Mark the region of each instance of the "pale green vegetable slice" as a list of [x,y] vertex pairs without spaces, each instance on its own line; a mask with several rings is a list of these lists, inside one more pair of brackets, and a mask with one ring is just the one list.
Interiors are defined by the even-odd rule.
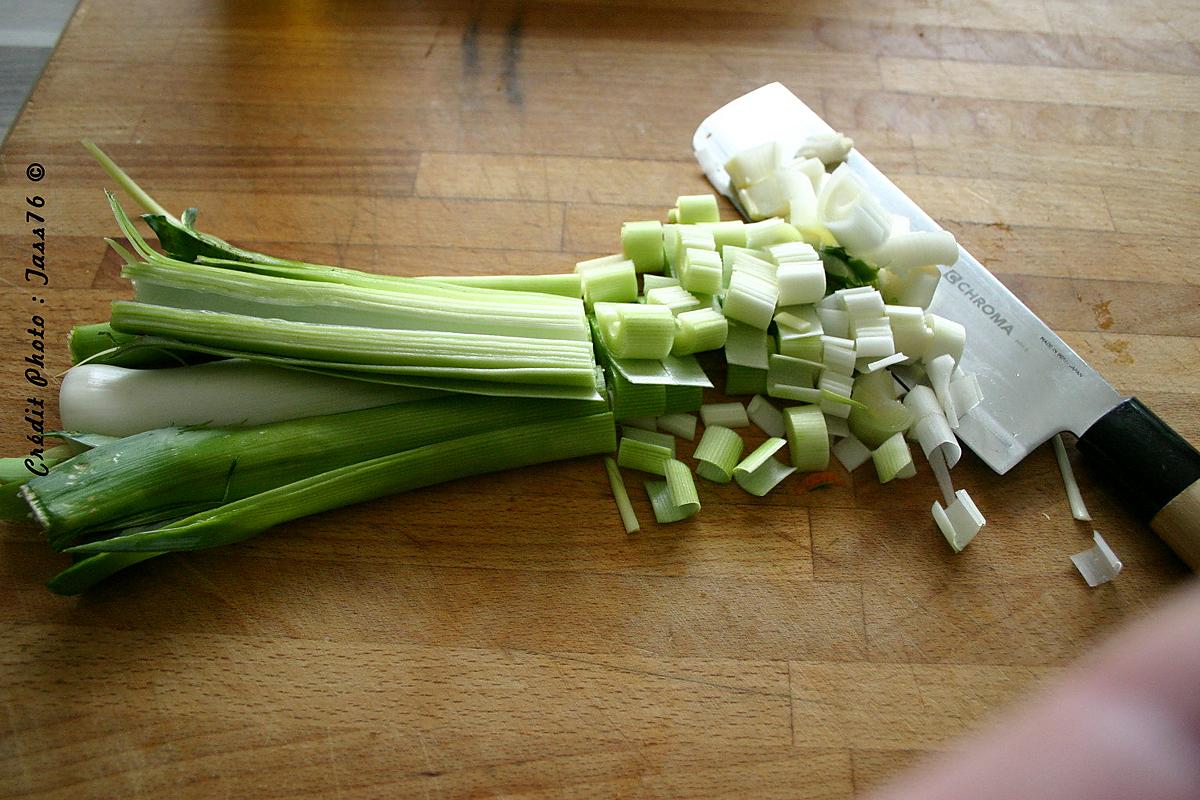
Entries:
[[780,450],[788,444],[783,438],[770,438],[737,465],[734,471],[734,479],[743,489],[755,496],[764,496],[788,476],[796,472],[796,467],[784,465],[773,457]]
[[672,350],[673,355],[682,356],[721,348],[726,343],[728,331],[728,322],[722,314],[710,308],[702,308],[680,313],[676,316],[676,327],[675,338]]
[[714,425],[706,428],[694,453],[694,457],[698,463],[696,471],[700,476],[717,483],[730,483],[733,471],[741,457],[744,447],[744,442],[736,432],[726,427]]
[[691,441],[695,439],[697,420],[695,414],[685,413],[674,413],[660,416],[655,420],[658,429],[677,437]]
[[830,450],[828,434],[824,416],[819,406],[812,405],[790,407],[783,410],[785,427],[792,465],[801,471],[814,471],[828,469]]
[[722,289],[723,268],[720,256],[715,251],[689,248],[684,251],[680,270],[682,286],[690,292],[708,295],[716,294]]
[[678,213],[679,222],[683,224],[710,223],[720,222],[717,198],[712,194],[703,194],[695,195],[678,196],[676,206]]
[[649,481],[645,484],[657,521],[661,524],[668,524],[692,517],[700,510],[700,504],[692,475],[686,464],[672,459],[666,464],[665,471],[666,481]]
[[686,289],[678,285],[672,285],[645,289],[645,303],[651,305],[661,305],[670,309],[673,315],[677,315],[683,312],[696,310],[701,308],[702,304],[698,298]]
[[672,458],[676,456],[676,445],[675,438],[669,434],[622,424],[622,438],[634,439],[668,449]]
[[582,262],[576,266],[581,278],[583,300],[590,307],[599,302],[633,302],[637,296],[637,277],[636,270],[632,261],[624,259],[605,263],[594,263]]
[[966,490],[958,490],[952,503],[944,509],[938,501],[933,502],[932,513],[935,521],[954,551],[959,552],[969,544],[986,523],[985,519],[973,502]]
[[721,222],[705,223],[698,224],[712,233],[716,247],[720,251],[726,246],[744,247],[746,238],[745,231],[745,223],[740,220],[730,220]]
[[[680,283],[678,279],[670,276],[650,274],[643,274],[643,293],[648,296],[652,290],[667,287],[679,287]],[[923,315],[922,317],[922,326],[923,324]]]
[[756,394],[747,407],[747,415],[750,421],[770,437],[782,438],[787,434],[782,413],[761,394]]
[[618,450],[617,463],[622,467],[663,475],[664,463],[673,457],[673,449],[630,437],[626,435],[621,438]]
[[667,306],[650,304],[602,302],[595,304],[596,320],[605,345],[613,356],[622,359],[660,360],[670,355],[675,337],[675,317]]
[[621,227],[621,243],[623,256],[634,263],[637,272],[657,272],[663,269],[665,262],[663,247],[663,238],[662,223],[655,220],[626,222]]
[[714,403],[702,405],[700,409],[700,417],[706,427],[719,426],[729,428],[748,427],[749,421],[745,407],[740,403],[734,402]]
[[627,533],[631,534],[640,531],[640,526],[630,500],[622,477],[615,461],[610,457],[606,456],[603,460],[610,484],[622,523]]
[[848,472],[852,472],[872,458],[872,451],[851,434],[843,438],[832,447],[832,453],[842,464]]
[[872,458],[881,484],[886,483],[896,478],[904,479],[913,477],[916,473],[910,449],[903,433],[897,432],[890,437],[879,447],[872,452]]
[[802,240],[800,233],[794,226],[780,218],[772,218],[745,225],[746,237],[746,246],[751,249],[760,249],[772,245],[787,242],[797,242]]

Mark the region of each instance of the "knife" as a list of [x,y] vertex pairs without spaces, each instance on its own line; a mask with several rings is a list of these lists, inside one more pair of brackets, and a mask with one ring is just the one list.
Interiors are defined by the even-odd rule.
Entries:
[[[999,475],[1007,472],[1033,450],[1061,431],[1076,433],[1078,449],[1115,483],[1141,517],[1192,569],[1200,571],[1200,453],[1137,399],[1123,397],[960,245],[957,263],[942,269],[941,280],[929,310],[966,326],[968,343],[961,368],[978,376],[984,401],[961,420],[956,435]],[[706,118],[694,134],[693,152],[710,182],[746,217],[723,167],[734,154],[774,139],[797,149],[808,136],[834,130],[781,83],[771,83],[733,100]],[[857,150],[851,150],[844,163],[862,179],[889,212],[909,218],[913,231],[935,231],[941,228]]]

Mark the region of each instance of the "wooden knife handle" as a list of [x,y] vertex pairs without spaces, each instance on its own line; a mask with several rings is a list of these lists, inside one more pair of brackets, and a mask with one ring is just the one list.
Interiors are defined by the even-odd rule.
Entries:
[[1200,453],[1135,397],[1123,401],[1093,424],[1078,440],[1077,447],[1123,490],[1127,500],[1149,522],[1152,529],[1195,571],[1200,572]]

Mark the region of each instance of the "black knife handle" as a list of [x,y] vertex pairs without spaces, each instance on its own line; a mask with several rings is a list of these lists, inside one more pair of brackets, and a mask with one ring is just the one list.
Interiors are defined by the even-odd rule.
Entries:
[[1078,440],[1077,447],[1111,480],[1115,482],[1135,509],[1150,522],[1151,527],[1194,571],[1200,571],[1200,453],[1135,397],[1123,401],[1093,424]]

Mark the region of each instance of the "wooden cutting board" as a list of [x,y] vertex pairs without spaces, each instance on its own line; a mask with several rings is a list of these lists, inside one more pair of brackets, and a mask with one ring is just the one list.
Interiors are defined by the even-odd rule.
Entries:
[[[1115,583],[1087,589],[1067,557],[1089,546],[1091,529],[1071,520],[1051,453],[1046,447],[1001,479],[968,456],[955,474],[988,516],[988,526],[962,555],[951,554],[928,515],[937,488],[929,474],[881,488],[867,466],[832,488],[802,494],[795,484],[759,502],[732,487],[701,486],[703,510],[692,523],[656,528],[637,475],[626,475],[644,531],[624,535],[597,458],[450,484],[301,521],[234,548],[157,559],[76,600],[51,596],[40,583],[64,565],[31,528],[0,529],[0,796],[13,797],[638,796],[849,797],[960,736],[1055,675],[1100,637],[1186,580],[1184,567],[1082,469],[1082,488],[1099,528],[1127,566]],[[840,129],[1122,391],[1139,395],[1192,442],[1200,442],[1200,282],[1195,253],[1200,252],[1200,17],[1186,0],[913,3],[834,0],[797,4],[722,2],[392,3],[84,0],[1,153],[0,440],[7,455],[24,451],[30,317],[45,319],[46,373],[62,373],[69,326],[105,318],[108,301],[129,293],[101,239],[117,232],[99,190],[109,183],[76,142],[91,136],[173,210],[199,205],[201,227],[254,248],[396,274],[560,271],[615,248],[621,220],[661,217],[677,195],[708,190],[688,150],[694,125],[722,103],[763,83],[780,79]],[[33,241],[24,198],[45,196],[47,288],[23,280]],[[25,174],[34,161],[46,169],[36,185]]]

